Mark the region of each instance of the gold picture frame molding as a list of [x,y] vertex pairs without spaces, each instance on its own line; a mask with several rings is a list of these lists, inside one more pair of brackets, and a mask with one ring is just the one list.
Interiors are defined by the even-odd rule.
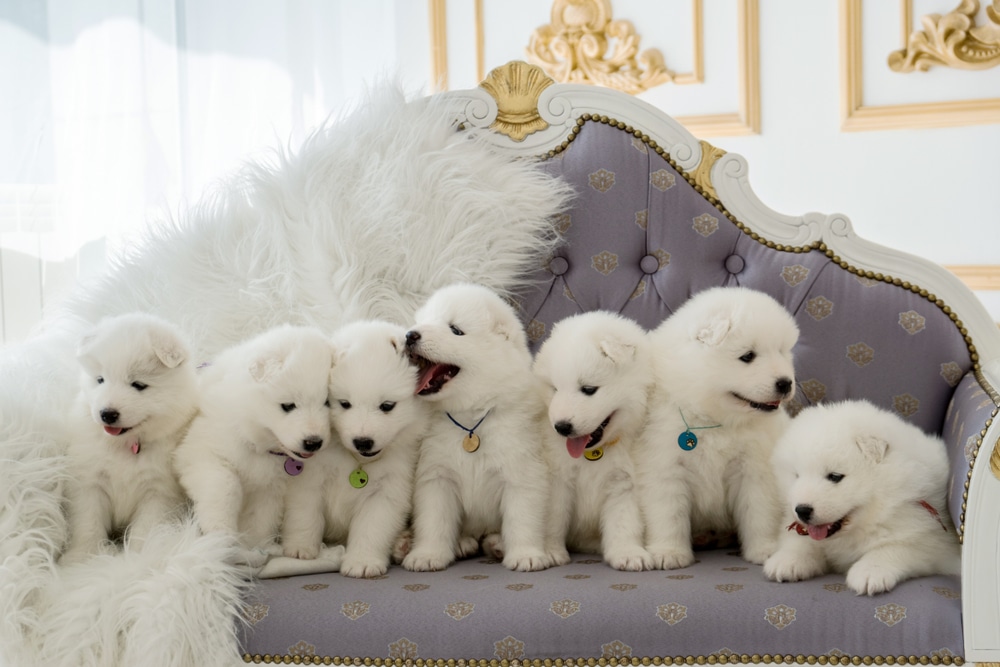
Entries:
[[[689,131],[700,138],[759,134],[761,125],[760,100],[759,0],[737,0],[737,7],[738,107],[737,112],[674,117]],[[431,70],[434,91],[439,92],[448,89],[446,0],[428,0],[431,49]],[[702,0],[692,0],[693,6],[692,20],[694,63],[692,72],[677,75],[675,83],[688,84],[701,83],[704,79]],[[485,78],[485,37],[483,0],[474,0],[476,77],[481,81]]]
[[1000,115],[1000,98],[892,105],[865,106],[863,100],[862,51],[862,19],[861,0],[840,0],[840,23],[841,129],[845,131],[860,131],[894,129],[912,129],[996,123]]

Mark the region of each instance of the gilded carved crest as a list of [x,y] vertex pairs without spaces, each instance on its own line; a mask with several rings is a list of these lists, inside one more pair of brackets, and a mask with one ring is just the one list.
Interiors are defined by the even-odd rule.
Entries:
[[534,132],[547,128],[548,124],[538,113],[538,101],[543,90],[555,82],[538,67],[519,61],[513,61],[491,71],[480,85],[484,89],[493,97],[497,104],[498,110],[497,116],[490,128],[508,136],[515,141],[520,141]]
[[958,7],[946,15],[930,14],[922,17],[923,30],[917,30],[910,34],[905,48],[891,53],[888,59],[889,68],[897,72],[925,71],[934,65],[973,70],[987,69],[1000,64],[1000,0],[994,0],[986,9],[987,22],[980,25],[975,24],[981,6],[979,0],[962,0]]
[[639,38],[630,20],[612,20],[610,0],[554,0],[551,11],[551,23],[535,29],[526,50],[528,60],[540,66],[554,79],[563,83],[592,83],[635,94],[674,79],[674,72],[667,69],[662,55],[656,48],[639,52]]

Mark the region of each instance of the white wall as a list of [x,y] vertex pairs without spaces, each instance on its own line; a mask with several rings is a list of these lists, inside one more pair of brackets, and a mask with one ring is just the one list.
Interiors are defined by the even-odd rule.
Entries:
[[[284,143],[293,146],[330,113],[363,93],[364,85],[396,71],[410,90],[429,89],[433,74],[431,19],[437,7],[445,8],[448,87],[465,89],[479,83],[478,47],[482,47],[484,70],[524,57],[531,30],[550,21],[550,3],[533,0],[481,0],[481,32],[476,25],[476,0],[220,0],[202,1],[108,0],[97,2],[10,0],[0,3],[0,319],[4,343],[24,339],[47,305],[58,299],[77,278],[103,271],[107,252],[146,220],[179,208],[245,157]],[[755,191],[768,206],[789,214],[815,211],[847,213],[860,236],[950,265],[1000,265],[1000,210],[993,191],[1000,179],[1000,111],[994,123],[973,126],[845,132],[841,128],[839,1],[760,0],[758,33],[760,132],[701,130],[718,147],[747,156]],[[863,0],[864,102],[876,105],[1000,97],[1000,68],[976,73],[942,69],[904,75],[888,71],[886,52],[900,46],[899,2]],[[747,96],[739,93],[738,0],[704,0],[704,82],[686,85],[665,84],[641,96],[678,117],[697,119],[710,114],[735,114]],[[612,0],[614,17],[632,20],[644,48],[660,48],[669,67],[682,74],[694,68],[693,0]],[[914,15],[953,10],[955,0],[914,0]],[[980,294],[1000,321],[1000,291]]]

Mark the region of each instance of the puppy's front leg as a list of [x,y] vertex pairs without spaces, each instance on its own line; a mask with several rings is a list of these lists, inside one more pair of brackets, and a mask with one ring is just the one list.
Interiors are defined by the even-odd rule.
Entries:
[[671,569],[687,567],[695,561],[691,541],[691,505],[688,487],[682,476],[683,470],[679,465],[666,471],[664,477],[656,476],[652,470],[638,470],[639,486],[639,504],[646,531],[646,548],[650,555],[653,569]]
[[566,541],[572,516],[573,489],[571,483],[565,480],[554,479],[550,491],[546,537],[546,553],[552,560],[554,565],[563,565],[569,563],[571,559],[566,545]]
[[761,564],[776,551],[781,520],[780,504],[777,496],[776,485],[767,456],[761,456],[756,458],[748,458],[744,464],[744,472],[735,496],[735,502],[732,510],[736,523],[741,546],[741,552],[744,559],[755,564]]
[[768,579],[779,582],[792,582],[810,579],[822,575],[827,569],[827,564],[820,545],[808,537],[792,531],[780,536],[777,551],[767,558],[763,565],[763,572]]
[[545,552],[546,536],[546,512],[548,496],[544,475],[526,475],[515,482],[508,479],[503,492],[502,503],[502,522],[501,533],[505,551],[503,563],[508,569],[520,571],[535,571],[545,569],[553,565],[552,558]]
[[635,495],[635,487],[633,476],[627,471],[622,470],[617,472],[606,481],[607,495],[604,504],[601,518],[602,534],[602,550],[604,558],[613,568],[620,570],[640,571],[653,568],[653,557],[643,546],[643,528],[640,511]]
[[344,575],[359,578],[375,577],[387,573],[391,552],[397,537],[405,525],[409,505],[401,498],[392,498],[382,492],[371,496],[361,503],[357,512],[351,521],[346,550],[340,571]]
[[112,522],[110,500],[104,490],[95,485],[82,485],[74,484],[68,489],[67,498],[68,521],[70,537],[68,546],[60,561],[67,564],[81,561],[90,555],[99,553],[101,545],[108,537]]
[[193,503],[195,516],[203,534],[217,531],[235,535],[239,533],[239,516],[243,501],[243,490],[238,476],[222,462],[206,454],[206,461],[200,465],[193,465],[185,470],[181,470],[181,481]]
[[289,482],[285,497],[285,505],[281,531],[281,539],[284,556],[302,559],[315,559],[319,554],[322,546],[325,523],[323,483],[322,475],[312,473],[322,473],[321,469],[310,468]]
[[455,560],[458,536],[462,516],[460,502],[455,482],[443,475],[416,482],[413,506],[413,524],[414,538],[412,548],[403,560],[402,567],[414,571],[431,571],[444,569]]
[[141,549],[145,541],[153,530],[158,526],[168,521],[183,504],[183,498],[177,495],[162,492],[150,493],[145,496],[139,504],[131,520],[127,535],[129,547]]

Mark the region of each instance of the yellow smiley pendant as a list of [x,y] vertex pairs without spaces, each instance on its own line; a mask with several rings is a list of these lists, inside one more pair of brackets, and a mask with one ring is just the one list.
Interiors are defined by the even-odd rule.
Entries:
[[477,451],[480,445],[480,437],[474,433],[468,433],[463,439],[462,445],[464,450],[469,453]]
[[584,452],[584,456],[587,460],[591,461],[595,461],[599,460],[603,457],[604,453],[603,448],[597,448],[592,450],[587,450]]

